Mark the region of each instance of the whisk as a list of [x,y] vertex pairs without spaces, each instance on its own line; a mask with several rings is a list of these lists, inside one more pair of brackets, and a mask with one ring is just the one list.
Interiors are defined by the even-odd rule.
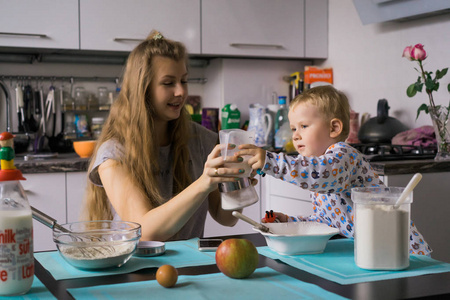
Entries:
[[78,248],[83,257],[88,258],[107,257],[115,253],[115,249],[113,246],[105,245],[101,245],[102,242],[107,242],[104,238],[92,235],[83,234],[81,237],[78,232],[73,232],[58,224],[56,220],[32,206],[31,205],[32,214],[33,218],[48,227],[54,230],[57,230],[63,233],[67,233],[73,241],[77,241],[84,246]]

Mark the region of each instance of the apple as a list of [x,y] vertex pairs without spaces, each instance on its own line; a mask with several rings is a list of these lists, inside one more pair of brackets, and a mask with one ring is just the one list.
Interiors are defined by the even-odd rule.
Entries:
[[246,239],[227,239],[221,243],[216,251],[215,257],[217,266],[222,273],[231,278],[239,279],[249,277],[253,273],[257,266],[259,261],[259,255],[256,248],[252,242]]

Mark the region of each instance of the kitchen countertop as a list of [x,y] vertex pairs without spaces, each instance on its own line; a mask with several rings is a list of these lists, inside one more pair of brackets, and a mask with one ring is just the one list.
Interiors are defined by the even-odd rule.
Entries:
[[389,161],[383,161],[371,162],[373,169],[380,175],[396,175],[403,174],[426,173],[450,172],[450,161],[442,161],[438,162],[432,159],[427,159],[425,160],[411,160]]
[[60,154],[55,158],[38,159],[34,159],[26,161],[24,159],[25,154],[18,154],[14,161],[16,168],[20,170],[24,174],[30,173],[69,172],[80,172],[87,171],[89,164],[89,158],[81,158],[75,153],[63,153],[65,154]]
[[[87,171],[89,164],[89,158],[81,158],[75,153],[67,153],[65,154],[59,154],[57,158],[45,159],[24,160],[24,154],[16,155],[15,162],[16,167],[24,173],[37,173],[60,172],[80,172]],[[450,161],[437,162],[432,159],[428,159],[424,160],[411,160],[389,161],[382,161],[370,162],[375,171],[380,175],[388,175],[411,174],[419,172],[423,173],[450,172]]]

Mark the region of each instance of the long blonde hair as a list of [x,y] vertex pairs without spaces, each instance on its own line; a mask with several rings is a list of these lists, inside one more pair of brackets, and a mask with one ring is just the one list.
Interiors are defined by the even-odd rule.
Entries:
[[[100,145],[107,140],[114,139],[124,147],[124,155],[118,163],[125,167],[140,190],[154,208],[165,202],[160,193],[157,174],[159,174],[159,148],[154,133],[154,123],[155,111],[152,105],[150,87],[155,75],[153,58],[158,56],[165,57],[178,61],[183,61],[188,68],[188,56],[185,46],[178,42],[166,39],[158,31],[152,31],[145,41],[139,44],[129,55],[124,73],[121,91],[113,105],[98,141],[97,146],[92,157],[95,158]],[[189,157],[188,142],[190,131],[189,116],[186,110],[182,109],[181,116],[177,119],[169,122],[169,127],[171,146],[171,153],[173,176],[173,193],[177,194],[192,182],[188,172]],[[112,219],[112,212],[104,188],[96,186],[88,180],[83,216],[86,220],[95,220]],[[88,168],[91,172],[94,162],[93,158]]]

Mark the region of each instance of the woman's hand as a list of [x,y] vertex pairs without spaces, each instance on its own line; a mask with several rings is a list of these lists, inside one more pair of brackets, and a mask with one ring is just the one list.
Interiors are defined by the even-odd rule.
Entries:
[[240,157],[245,155],[249,155],[252,156],[248,161],[248,163],[254,170],[263,169],[265,163],[266,151],[254,145],[250,144],[244,144],[237,147],[242,151],[239,151],[235,152],[235,156],[239,156]]
[[[243,161],[243,157],[233,156],[226,157],[226,161],[221,155],[221,150],[224,146],[218,143],[208,156],[204,169],[203,173],[200,178],[209,192],[213,191],[217,188],[217,184],[223,182],[234,182],[239,180],[238,176],[245,172],[243,169],[226,167],[224,166],[225,162],[227,163],[239,163]],[[228,149],[232,149],[237,146],[232,144],[228,144]]]

